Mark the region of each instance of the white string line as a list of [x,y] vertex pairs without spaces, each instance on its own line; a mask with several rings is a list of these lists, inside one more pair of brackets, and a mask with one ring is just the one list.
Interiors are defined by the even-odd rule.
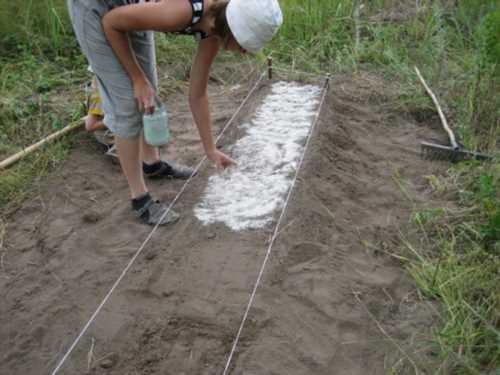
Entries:
[[[184,184],[179,192],[166,209],[158,223],[153,228],[142,244],[131,259],[120,275],[104,298],[76,338],[65,354],[51,373],[51,375],[55,375],[60,369],[95,319],[116,288],[124,277],[151,238],[159,227],[159,223],[163,220],[185,190],[190,182],[195,176],[208,157],[204,156],[195,168],[192,174]],[[265,75],[263,72],[261,75],[231,118],[226,124],[215,141],[216,144],[220,140],[224,133],[234,120],[260,83]]]
[[274,231],[256,281],[249,300],[236,336],[224,370],[222,375],[226,375],[227,373],[233,357],[243,329],[250,310],[252,305],[266,265],[271,253],[272,248],[279,232],[278,231],[282,220],[284,216],[295,185],[311,138],[316,124],[318,121],[326,95],[330,78],[328,75],[325,79],[321,101],[319,107],[312,125],[302,154],[293,180],[288,192],[285,202]]

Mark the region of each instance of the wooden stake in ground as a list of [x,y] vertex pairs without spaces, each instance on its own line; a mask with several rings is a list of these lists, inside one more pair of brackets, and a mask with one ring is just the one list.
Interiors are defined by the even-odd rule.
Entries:
[[272,80],[273,76],[273,60],[271,56],[270,55],[267,59],[268,69],[268,79],[271,80]]
[[84,121],[83,119],[80,119],[68,125],[64,128],[44,138],[38,142],[28,147],[8,158],[0,162],[0,170],[5,169],[12,165],[26,156],[39,149],[44,145],[61,137],[69,132],[77,129],[83,125]]

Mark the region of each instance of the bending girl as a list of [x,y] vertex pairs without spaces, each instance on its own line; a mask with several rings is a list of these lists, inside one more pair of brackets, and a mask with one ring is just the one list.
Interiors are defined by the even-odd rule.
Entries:
[[151,197],[145,183],[144,176],[187,177],[193,172],[189,168],[172,165],[160,160],[158,149],[145,143],[142,136],[142,111],[154,111],[157,80],[154,41],[152,31],[194,35],[200,42],[192,64],[190,79],[189,103],[206,155],[219,168],[225,168],[235,164],[233,160],[215,147],[213,137],[207,90],[210,68],[220,48],[242,52],[257,52],[272,38],[282,23],[282,14],[277,0],[162,0],[158,1],[138,0],[67,0],[73,26],[80,46],[96,76],[102,98],[103,109],[105,114],[104,123],[114,134],[121,166],[129,186],[133,211],[146,224],[165,224],[176,220],[178,216],[173,210],[159,222],[167,206]]

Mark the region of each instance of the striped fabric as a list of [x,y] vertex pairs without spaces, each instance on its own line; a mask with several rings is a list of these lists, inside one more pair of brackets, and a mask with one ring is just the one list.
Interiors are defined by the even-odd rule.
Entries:
[[[193,31],[192,29],[196,24],[200,22],[203,14],[204,6],[203,0],[187,0],[191,2],[192,10],[192,17],[191,24],[183,30],[176,32],[176,34],[185,35],[193,35],[196,39],[200,40],[208,37],[207,33],[200,31]],[[156,2],[160,0],[122,0],[124,5],[136,4],[143,3],[152,2]]]
[[137,4],[142,3],[153,2],[157,2],[160,0],[123,0],[124,5]]
[[193,31],[192,28],[198,23],[199,23],[203,14],[204,5],[203,0],[190,0],[192,7],[192,20],[190,25],[181,31],[177,32],[177,34],[187,35],[191,35],[195,36],[195,38],[199,40],[207,38],[208,34],[203,31]]

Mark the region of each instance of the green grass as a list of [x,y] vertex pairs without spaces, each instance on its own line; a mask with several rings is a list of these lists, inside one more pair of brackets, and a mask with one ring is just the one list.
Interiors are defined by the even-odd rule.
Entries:
[[[65,7],[65,1],[48,0],[16,2],[0,0],[0,159],[3,159],[34,143],[83,115],[83,85],[87,79],[85,60],[78,50],[76,41],[71,34]],[[32,190],[36,182],[62,160],[70,149],[72,136],[67,136],[64,141],[51,145],[23,160],[10,169],[0,172],[0,206],[3,217],[8,210],[16,207],[21,200]]]
[[[273,54],[283,63],[312,71],[336,73],[361,69],[374,69],[399,82],[401,87],[400,100],[396,104],[401,110],[411,113],[435,111],[433,105],[416,77],[413,67],[418,66],[450,115],[454,116],[454,124],[459,131],[464,143],[471,148],[496,149],[500,126],[500,97],[497,93],[498,87],[500,53],[491,51],[498,47],[498,15],[487,22],[498,5],[496,0],[470,1],[459,2],[458,7],[421,1],[422,6],[418,12],[411,13],[413,1],[408,1],[406,9],[408,16],[394,22],[381,22],[383,12],[393,1],[375,1],[361,11],[358,23],[353,16],[355,9],[353,1],[338,0],[322,1],[307,1],[285,0],[285,24],[272,46]],[[356,23],[360,34],[359,42],[356,46]]]
[[[285,21],[280,33],[258,59],[271,52],[277,66],[321,73],[354,73],[364,70],[374,71],[397,83],[399,98],[390,104],[391,110],[401,111],[419,118],[437,119],[434,106],[416,77],[413,67],[417,65],[438,97],[451,124],[458,132],[461,140],[467,147],[498,155],[500,134],[500,14],[498,0],[419,0],[380,0],[366,1],[357,18],[357,5],[353,0],[281,0]],[[454,196],[458,208],[452,211],[445,207],[424,210],[413,214],[415,229],[424,233],[425,243],[407,243],[413,255],[406,265],[427,298],[439,300],[442,305],[440,324],[435,328],[434,346],[443,366],[433,372],[439,374],[492,374],[500,368],[500,288],[500,183],[500,163],[498,159],[490,164],[465,163],[451,169],[447,177],[429,176],[429,184],[438,196]],[[0,0],[0,159],[10,155],[82,115],[83,85],[88,79],[85,60],[80,53],[69,25],[64,0],[31,0],[20,2]],[[71,136],[24,160],[8,171],[0,172],[0,217],[26,197],[40,179],[63,160],[71,148]],[[166,91],[178,89],[189,68],[194,46],[192,39],[157,37],[159,64],[168,68],[168,76],[163,75]],[[221,61],[239,64],[238,57],[225,54]]]
[[4,0],[0,0],[0,52],[2,52],[2,56],[8,53],[16,53],[19,47],[32,49],[38,53],[51,54],[64,53],[70,41],[70,30],[65,0],[26,0],[21,2]]
[[[14,59],[0,59],[2,66],[0,73],[0,159],[4,159],[60,129],[83,115],[83,84],[86,80],[84,60],[76,53],[71,57],[59,57],[49,58],[43,55],[34,54],[25,49]],[[67,141],[46,148],[23,160],[16,167],[0,172],[0,207],[17,202],[25,195],[33,181],[41,177],[65,155],[71,143]]]
[[435,328],[436,348],[446,368],[453,374],[493,374],[500,366],[500,190],[500,165],[496,163],[483,165],[474,163],[455,167],[436,186],[445,187],[437,190],[436,194],[456,194],[461,209],[455,210],[438,209],[419,212],[413,216],[423,237],[432,241],[411,246],[413,254],[418,254],[409,265],[409,269],[421,289],[428,298],[441,300],[442,304],[442,325]]

